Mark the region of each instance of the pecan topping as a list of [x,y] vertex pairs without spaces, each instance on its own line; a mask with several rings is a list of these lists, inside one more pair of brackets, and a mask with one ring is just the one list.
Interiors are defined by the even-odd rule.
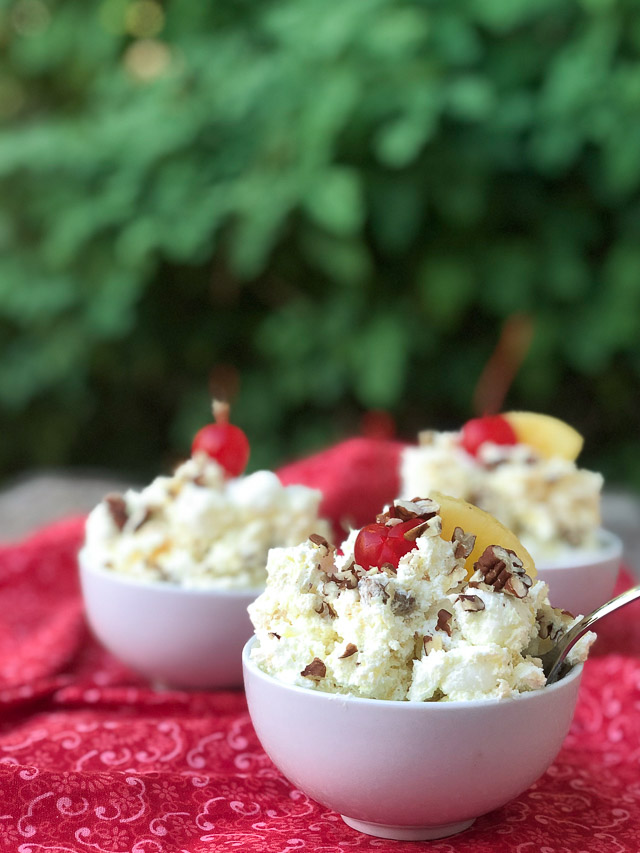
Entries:
[[115,524],[119,530],[123,529],[128,519],[128,513],[126,503],[123,496],[117,493],[110,493],[105,496],[104,501]]
[[431,498],[423,498],[418,496],[411,499],[411,503],[417,507],[421,517],[436,513],[440,510],[439,504]]
[[428,519],[423,522],[408,530],[403,534],[403,538],[408,541],[414,541],[424,532],[431,526],[431,521],[432,520]]
[[451,626],[451,621],[452,615],[449,611],[445,609],[441,609],[438,613],[437,630],[441,630],[445,632],[450,637],[452,633]]
[[440,687],[436,688],[431,696],[425,699],[425,701],[430,702],[438,702],[442,700],[446,695]]
[[152,561],[148,563],[149,568],[153,570],[157,575],[159,579],[164,580],[169,580],[170,576],[166,569],[155,561]]
[[348,643],[342,655],[339,656],[339,659],[344,659],[350,657],[354,654],[358,652],[357,646],[352,643]]
[[416,601],[414,597],[409,594],[396,589],[391,604],[391,609],[394,614],[400,616],[406,616],[413,612],[416,608]]
[[341,571],[333,573],[326,572],[326,575],[328,582],[333,582],[341,589],[353,589],[357,587],[358,583],[358,577],[355,568],[355,563],[352,561],[350,565],[346,567]]
[[278,633],[274,632],[269,632],[268,635],[269,636],[279,640],[281,637]]
[[328,615],[331,618],[336,618],[337,615],[333,607],[328,603],[328,602],[324,601],[320,603],[320,607],[315,609],[315,612],[322,616]]
[[375,520],[379,523],[389,526],[393,526],[398,523],[418,518],[426,521],[433,517],[437,514],[439,507],[435,502],[428,498],[415,498],[409,501],[407,500],[398,500],[384,512],[377,515]]
[[393,508],[395,511],[395,517],[399,518],[403,521],[407,521],[415,518],[419,516],[419,513],[416,506],[411,501],[395,501]]
[[386,590],[386,586],[388,581],[386,582],[378,578],[370,577],[364,577],[358,583],[358,588],[362,601],[366,604],[370,604],[376,599],[381,599],[383,604],[388,600],[389,596]]
[[393,507],[387,511],[376,515],[376,522],[380,524],[385,524],[388,526],[393,526],[397,524],[401,523],[402,519],[393,514]]
[[433,444],[435,440],[435,431],[431,430],[423,430],[418,433],[418,442],[420,446],[428,446]]
[[323,536],[314,533],[307,538],[313,543],[319,546],[324,547],[329,550],[331,546]]
[[540,639],[548,639],[550,636],[552,628],[552,624],[551,620],[545,620],[539,622],[538,635]]
[[483,577],[484,582],[496,590],[511,594],[518,598],[524,598],[527,594],[533,580],[525,573],[521,559],[513,551],[496,545],[492,545],[487,547],[476,563],[474,567]]
[[433,640],[433,637],[430,635],[425,635],[423,638],[423,645],[425,653],[426,654],[430,653],[429,652],[429,647]]
[[479,596],[475,595],[460,594],[456,599],[457,602],[460,602],[462,609],[469,612],[477,612],[485,609],[485,603]]
[[466,534],[461,527],[456,527],[453,532],[451,541],[455,546],[454,555],[456,559],[467,558],[471,553],[475,544],[476,536],[472,534]]
[[315,656],[311,663],[306,666],[304,670],[300,674],[304,677],[319,678],[324,678],[326,675],[326,664],[320,659]]
[[525,598],[532,583],[531,578],[524,572],[520,575],[515,574],[505,583],[504,592],[511,594],[520,599]]
[[538,633],[538,637],[543,640],[549,639],[555,643],[564,632],[562,626],[554,627],[553,621],[551,619],[542,617],[538,621],[539,626]]
[[565,528],[558,531],[561,540],[574,547],[580,547],[582,540],[582,533],[578,530],[572,530]]

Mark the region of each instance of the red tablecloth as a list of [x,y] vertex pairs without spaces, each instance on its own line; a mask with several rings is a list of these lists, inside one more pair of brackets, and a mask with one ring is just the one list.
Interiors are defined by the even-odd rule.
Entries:
[[[149,853],[241,851],[272,853],[367,850],[410,852],[422,844],[386,841],[362,835],[347,827],[336,814],[314,803],[284,780],[262,751],[252,728],[242,691],[207,693],[155,692],[98,647],[87,632],[79,592],[75,557],[82,533],[81,519],[55,524],[21,543],[0,549],[0,850],[39,853],[43,851],[94,851]],[[587,663],[574,722],[559,757],[543,778],[509,805],[476,821],[471,829],[453,838],[421,845],[435,853],[597,853],[639,852],[640,848],[640,602],[603,620],[592,657]],[[334,493],[327,477],[325,509],[338,521],[347,513],[338,490]],[[378,480],[367,493],[396,487],[388,469],[369,465],[370,475]],[[362,453],[362,444],[348,446],[337,460],[342,464],[350,453]],[[631,584],[625,571],[618,586]],[[356,520],[360,509],[346,506]],[[387,445],[386,464],[394,461]],[[285,475],[292,482],[292,467]]]

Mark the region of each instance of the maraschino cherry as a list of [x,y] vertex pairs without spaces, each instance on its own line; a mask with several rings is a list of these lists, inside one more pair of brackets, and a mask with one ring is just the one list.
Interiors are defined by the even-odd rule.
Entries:
[[461,445],[471,455],[475,457],[482,444],[489,442],[500,445],[515,445],[517,441],[516,433],[506,419],[500,415],[492,415],[469,420],[462,428]]
[[382,523],[372,523],[362,528],[357,536],[354,547],[354,558],[356,563],[363,568],[379,567],[388,564],[397,569],[400,558],[417,546],[416,539],[405,539],[405,533],[425,521],[421,518],[415,518],[392,526],[388,526]]
[[250,454],[250,447],[248,439],[243,430],[229,422],[229,413],[230,407],[228,403],[214,400],[212,407],[215,423],[206,425],[197,432],[192,443],[192,454],[199,452],[204,452],[213,459],[224,469],[227,477],[237,477],[245,470]]

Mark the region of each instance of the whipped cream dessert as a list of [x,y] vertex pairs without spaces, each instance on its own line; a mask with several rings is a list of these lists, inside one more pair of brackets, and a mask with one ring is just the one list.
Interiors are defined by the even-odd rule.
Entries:
[[[474,531],[455,527],[450,540],[442,536],[444,510],[432,499],[397,500],[374,524],[352,533],[339,552],[318,534],[294,547],[273,549],[269,555],[267,589],[248,607],[257,638],[250,656],[263,671],[284,682],[317,690],[385,700],[446,701],[503,698],[545,687],[545,677],[539,657],[577,621],[571,614],[550,607],[546,584],[530,579],[517,552],[498,543],[483,547],[475,561],[473,552],[478,550]],[[595,634],[585,635],[570,652],[570,665],[584,661]],[[473,507],[482,525],[488,515]],[[364,564],[376,553],[379,565]]]
[[302,486],[283,486],[273,472],[262,471],[233,479],[225,479],[225,470],[205,453],[196,453],[170,476],[160,476],[140,492],[129,490],[123,495],[108,495],[89,515],[80,559],[87,565],[112,571],[140,580],[177,584],[187,587],[209,587],[240,589],[262,587],[266,579],[267,553],[271,547],[294,545],[304,540],[315,530],[329,536],[329,525],[317,517],[321,492]]
[[496,517],[522,540],[523,544],[539,557],[549,557],[577,549],[597,548],[597,536],[600,524],[600,499],[603,477],[598,473],[578,468],[574,459],[542,452],[531,444],[518,440],[512,444],[499,444],[487,439],[472,454],[465,449],[462,432],[441,432],[430,431],[419,434],[419,446],[405,448],[401,460],[401,495],[428,494],[435,490],[464,499],[481,507]]

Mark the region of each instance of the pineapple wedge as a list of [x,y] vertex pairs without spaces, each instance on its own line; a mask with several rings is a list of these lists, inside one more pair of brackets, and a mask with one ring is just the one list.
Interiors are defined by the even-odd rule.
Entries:
[[461,499],[445,495],[433,491],[429,496],[439,504],[442,523],[441,537],[448,541],[452,540],[454,529],[459,526],[466,533],[474,534],[476,538],[474,547],[466,562],[468,577],[473,574],[475,563],[489,545],[496,545],[514,551],[522,561],[525,571],[534,580],[537,573],[533,559],[514,533],[487,512]]
[[550,458],[556,456],[574,462],[583,447],[583,437],[572,427],[563,421],[548,415],[530,412],[515,411],[503,413],[502,417],[508,422],[516,434],[518,442],[529,446],[538,451],[543,457]]

